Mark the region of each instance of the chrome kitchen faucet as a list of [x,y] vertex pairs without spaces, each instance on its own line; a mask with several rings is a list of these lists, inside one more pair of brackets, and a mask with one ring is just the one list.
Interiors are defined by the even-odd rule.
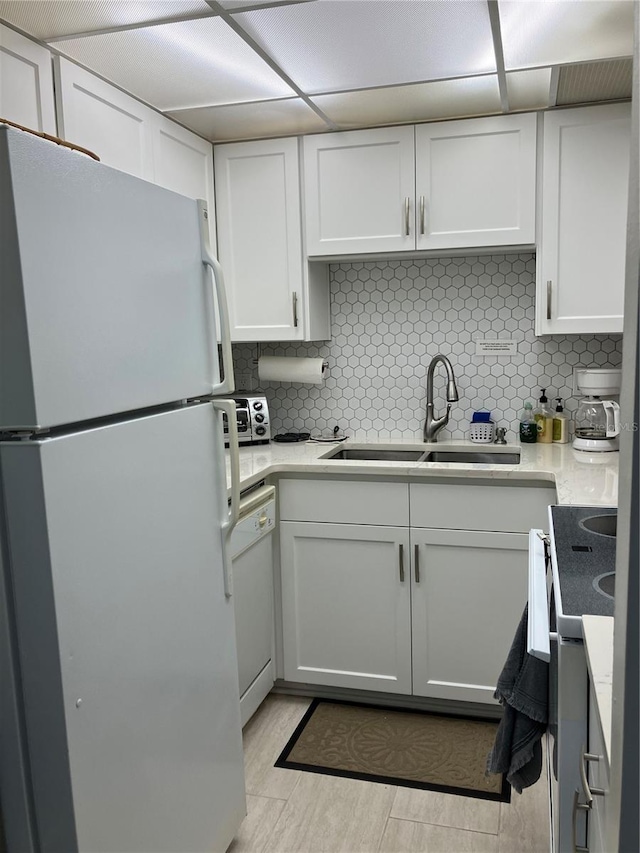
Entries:
[[[437,433],[448,423],[452,403],[459,400],[457,388],[452,366],[448,358],[442,354],[438,354],[430,362],[427,375],[427,393],[426,416],[423,436],[425,442],[437,442]],[[439,418],[434,418],[433,383],[435,368],[439,361],[443,364],[447,373],[447,405],[446,414]]]

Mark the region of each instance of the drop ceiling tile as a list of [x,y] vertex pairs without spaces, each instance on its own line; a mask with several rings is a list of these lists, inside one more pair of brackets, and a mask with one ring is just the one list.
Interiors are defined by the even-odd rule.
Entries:
[[105,0],[31,0],[0,0],[0,17],[39,39],[43,39],[167,18],[172,16],[194,14],[213,13],[205,0],[156,0],[152,2],[111,2]]
[[169,110],[282,97],[293,94],[291,89],[221,18],[209,18],[56,42],[57,49],[161,110]]
[[253,103],[173,111],[167,114],[209,139],[216,142],[320,132],[327,129],[325,122],[301,99],[292,98]]
[[499,8],[505,65],[507,70],[538,66],[553,65],[633,55],[633,3],[629,0],[539,0],[499,0]]
[[453,80],[319,96],[313,96],[312,100],[325,114],[341,128],[351,128],[402,122],[414,122],[500,112],[501,106],[497,75]]
[[459,0],[455,3],[436,0],[360,0],[353,2],[338,0],[317,0],[317,2],[290,5],[238,14],[233,17],[247,32],[305,92],[318,94],[331,91],[374,87],[483,73],[495,72],[496,66],[487,4],[482,0]]
[[506,74],[508,100],[510,110],[542,109],[549,107],[549,96],[551,80],[551,68],[542,68],[515,72],[510,72]]

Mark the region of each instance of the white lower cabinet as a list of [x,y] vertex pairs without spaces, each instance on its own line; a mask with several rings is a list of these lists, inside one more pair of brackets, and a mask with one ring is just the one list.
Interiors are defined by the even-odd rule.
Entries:
[[413,694],[426,697],[486,703],[493,703],[493,693],[527,599],[527,556],[528,538],[525,534],[411,528],[412,564],[412,622]]
[[[548,505],[556,502],[555,489],[549,484],[497,484],[485,481],[464,484],[283,477],[279,483],[284,679],[292,682],[420,696],[432,699],[496,705],[493,694],[527,600],[528,542],[527,526],[544,526]],[[477,529],[455,529],[463,525]]]
[[407,528],[328,523],[280,522],[283,615],[284,676],[287,681],[404,694],[411,694],[411,623],[409,533]]
[[[590,853],[608,853],[612,848],[608,836],[609,828],[607,820],[607,812],[609,788],[609,769],[601,721],[599,717],[593,684],[590,684],[589,695],[588,725],[589,735],[587,758],[580,756],[585,765],[591,799],[591,807],[588,813],[588,841],[587,846]],[[579,801],[589,800],[587,792],[583,790],[580,794]]]

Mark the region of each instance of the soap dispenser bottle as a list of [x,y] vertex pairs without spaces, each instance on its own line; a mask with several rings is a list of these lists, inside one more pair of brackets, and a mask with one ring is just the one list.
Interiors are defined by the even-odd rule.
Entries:
[[562,402],[562,398],[556,398],[557,405],[553,419],[553,443],[568,443],[569,440],[568,419],[563,410]]
[[548,404],[548,399],[546,396],[546,389],[542,388],[538,406],[534,413],[534,418],[538,426],[538,437],[537,439],[539,443],[551,443],[553,439],[553,414]]

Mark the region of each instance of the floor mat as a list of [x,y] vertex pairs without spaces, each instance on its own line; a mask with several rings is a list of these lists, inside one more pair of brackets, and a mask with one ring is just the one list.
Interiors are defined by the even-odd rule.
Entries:
[[334,701],[315,699],[276,762],[274,766],[409,787],[426,789],[503,802],[510,802],[510,786],[501,775],[485,776],[486,757],[493,744],[498,723],[494,721]]

